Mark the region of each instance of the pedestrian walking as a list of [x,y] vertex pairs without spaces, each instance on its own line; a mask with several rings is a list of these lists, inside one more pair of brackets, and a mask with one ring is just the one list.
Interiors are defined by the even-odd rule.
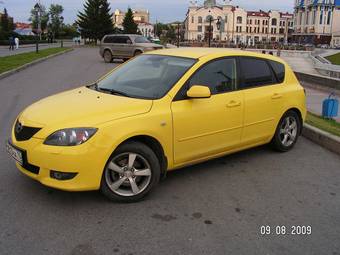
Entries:
[[14,50],[14,44],[15,44],[13,36],[10,36],[9,39],[9,48],[10,52],[12,50]]
[[14,40],[15,42],[15,49],[18,50],[19,48],[19,38],[17,37],[16,36]]

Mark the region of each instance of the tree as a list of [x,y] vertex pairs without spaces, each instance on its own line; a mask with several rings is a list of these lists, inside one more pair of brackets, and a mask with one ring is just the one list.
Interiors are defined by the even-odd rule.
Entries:
[[81,35],[86,38],[93,39],[97,44],[97,40],[102,39],[104,35],[110,34],[114,32],[111,10],[109,4],[107,0],[88,0],[84,5],[84,12],[79,12],[78,17],[77,23],[80,29]]
[[133,13],[131,9],[132,8],[128,8],[128,10],[124,18],[123,23],[123,27],[124,33],[129,34],[137,34],[138,30],[138,26],[135,22],[133,17]]
[[[46,7],[44,5],[40,4],[41,12],[40,16],[41,28],[42,32],[45,31],[48,25],[49,18],[49,14],[46,10]],[[32,8],[31,11],[31,15],[29,19],[29,20],[32,24],[33,29],[36,29],[38,26],[37,22],[39,21],[36,18],[36,14],[34,8]]]
[[55,4],[51,4],[49,8],[50,23],[49,21],[48,26],[48,27],[51,32],[52,32],[53,36],[53,37],[57,37],[63,24],[62,20],[61,19],[62,16],[61,16],[64,10],[64,9],[61,5]]
[[15,29],[15,26],[13,22],[13,19],[9,17],[8,13],[6,8],[5,7],[4,12],[1,16],[0,23],[0,30],[1,32],[0,37],[6,38],[7,37],[12,34],[14,29]]
[[163,35],[164,31],[167,31],[168,29],[168,25],[161,23],[156,23],[155,27],[154,29],[157,37],[159,38]]

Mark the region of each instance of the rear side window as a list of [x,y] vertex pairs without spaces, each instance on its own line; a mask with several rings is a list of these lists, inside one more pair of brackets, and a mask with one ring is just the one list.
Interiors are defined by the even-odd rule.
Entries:
[[264,60],[256,58],[252,58],[244,57],[245,58],[240,58],[240,64],[242,80],[241,85],[240,83],[240,88],[243,89],[262,86],[269,85],[276,83],[276,79],[271,69],[266,60]]
[[105,36],[104,43],[115,43],[115,38],[117,37],[111,36],[107,36],[106,38]]
[[270,64],[274,71],[278,81],[278,83],[283,83],[285,78],[285,66],[282,64],[278,62],[274,61],[269,61]]
[[111,43],[122,44],[126,44],[129,39],[129,37],[123,36],[108,36],[104,39],[104,43]]

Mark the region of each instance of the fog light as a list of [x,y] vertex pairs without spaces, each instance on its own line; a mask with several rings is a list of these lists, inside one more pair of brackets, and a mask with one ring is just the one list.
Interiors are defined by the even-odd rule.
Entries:
[[61,180],[61,181],[65,180],[69,180],[74,178],[78,173],[69,173],[57,171],[51,170],[50,173],[50,177],[53,179]]

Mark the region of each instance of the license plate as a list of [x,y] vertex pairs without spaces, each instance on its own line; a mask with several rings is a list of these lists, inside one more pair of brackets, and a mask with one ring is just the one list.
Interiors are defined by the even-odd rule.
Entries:
[[21,151],[17,149],[12,145],[8,142],[7,141],[6,148],[7,152],[9,153],[11,157],[21,165],[23,165],[23,155]]

